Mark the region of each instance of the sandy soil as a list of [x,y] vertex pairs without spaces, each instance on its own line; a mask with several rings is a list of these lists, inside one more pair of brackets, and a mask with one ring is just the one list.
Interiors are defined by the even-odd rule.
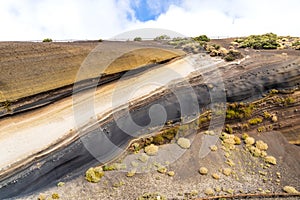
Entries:
[[[21,42],[0,42],[0,60],[1,64],[0,85],[0,102],[8,101],[12,103],[16,100],[24,97],[36,94],[68,85],[73,84],[76,79],[76,76],[81,65],[92,50],[97,47],[93,52],[98,54],[102,58],[97,60],[97,64],[90,70],[86,72],[86,78],[99,77],[98,68],[109,66],[103,73],[108,74],[132,69],[178,56],[182,55],[185,53],[168,46],[164,46],[154,42],[111,42],[105,41],[101,43],[97,42],[90,42],[82,43],[78,42],[66,43],[43,43]],[[119,57],[116,61],[111,59]]]

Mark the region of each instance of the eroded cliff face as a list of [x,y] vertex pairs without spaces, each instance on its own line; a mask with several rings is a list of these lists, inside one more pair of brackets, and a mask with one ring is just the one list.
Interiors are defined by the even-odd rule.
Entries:
[[[187,65],[183,63],[172,68],[170,63],[126,76],[128,87],[141,77],[140,83],[153,76],[153,81],[160,81],[169,74],[159,69],[170,68],[180,71],[179,76],[172,77],[161,87],[143,89],[146,93],[141,92],[126,105],[134,122],[141,127],[129,134],[121,128],[117,122],[122,118],[125,123],[128,117],[124,111],[124,106],[121,102],[114,107],[100,103],[105,97],[100,95],[112,92],[114,87],[108,84],[105,90],[97,89],[99,95],[95,97],[99,107],[106,107],[95,114],[97,118],[91,123],[80,128],[85,131],[75,130],[75,123],[66,129],[68,133],[56,138],[33,154],[27,155],[17,162],[8,163],[1,171],[1,180],[0,197],[9,197],[34,191],[59,180],[62,177],[72,172],[76,175],[91,166],[99,164],[95,157],[101,158],[102,164],[113,159],[126,151],[132,140],[141,137],[145,138],[149,134],[161,134],[161,132],[153,131],[155,127],[145,130],[150,121],[149,110],[153,105],[159,104],[165,109],[166,115],[166,130],[179,126],[183,119],[182,102],[186,105],[186,112],[191,115],[191,120],[198,120],[196,129],[198,133],[206,130],[210,124],[212,118],[208,115],[203,117],[203,111],[209,111],[211,104],[227,103],[228,109],[219,114],[224,116],[225,121],[222,125],[224,131],[231,130],[231,134],[239,135],[246,132],[255,137],[268,133],[265,139],[272,146],[281,144],[294,152],[298,147],[290,147],[284,138],[293,144],[300,144],[299,136],[299,102],[300,66],[299,51],[246,51],[242,52],[245,54],[245,59],[231,63],[226,63],[222,61],[199,55],[194,68],[186,70]],[[16,120],[25,120],[23,124],[30,120],[37,119],[36,123],[43,129],[43,123],[46,125],[57,120],[53,111],[53,118],[35,118],[44,113],[48,115],[51,109],[59,108],[60,114],[72,114],[72,110],[65,110],[68,104],[70,109],[73,103],[66,98],[52,105],[8,118],[2,118],[0,124],[3,132],[7,128],[12,127],[11,134],[3,134],[2,139],[8,137],[24,138],[17,134],[16,126],[9,126]],[[188,180],[194,172],[188,173],[181,169],[181,178],[177,180],[179,185],[181,180]],[[153,55],[146,59],[148,64],[159,62],[178,56],[170,55],[161,60],[153,61]],[[278,141],[273,143],[271,134],[273,130],[281,133],[275,133],[284,136]],[[290,169],[289,177],[299,177],[299,171]],[[183,162],[187,165],[174,164],[174,169],[186,168],[191,163]],[[96,155],[87,150],[86,144],[95,149]],[[238,115],[248,108],[250,113],[246,116]],[[260,123],[250,123],[249,120],[261,118]],[[125,96],[125,90],[120,90],[119,99]],[[286,154],[287,150],[282,152],[276,156],[282,156]],[[112,142],[115,146],[108,146],[106,142]],[[293,155],[287,156],[291,164]],[[145,145],[145,139],[141,139],[141,145]],[[270,153],[277,154],[274,147]],[[124,75],[120,75],[111,80],[116,80]],[[297,159],[294,165],[300,167]],[[196,152],[188,152],[191,157]],[[239,156],[236,162],[242,162]],[[216,163],[222,159],[216,157]],[[212,102],[212,94],[220,94],[215,95]],[[210,63],[203,66],[203,62]],[[112,114],[117,114],[117,119]],[[19,127],[29,128],[24,125]],[[116,145],[121,150],[116,150]],[[62,131],[58,127],[56,131]],[[195,113],[196,108],[200,110]]]

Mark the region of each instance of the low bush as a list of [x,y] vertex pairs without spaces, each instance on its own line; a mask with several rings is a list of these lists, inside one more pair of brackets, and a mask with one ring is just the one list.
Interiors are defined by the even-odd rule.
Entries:
[[262,123],[263,119],[262,121],[262,118],[255,118],[251,119],[247,122],[251,125],[255,125],[261,123]]
[[44,38],[42,42],[50,42],[54,41],[50,38],[45,38],[45,40]]
[[278,40],[278,36],[276,34],[272,33],[266,33],[268,34],[258,35],[251,35],[245,38],[236,40],[239,44],[240,43],[239,47],[241,48],[245,48],[247,47],[255,49],[275,49],[281,45],[276,41]]
[[136,37],[135,36],[134,41],[142,41],[142,38],[140,37]]
[[227,106],[226,117],[228,119],[240,119],[252,117],[251,116],[254,109],[254,105],[253,104],[249,104],[237,103],[232,103]]
[[170,40],[170,36],[166,35],[162,35],[160,36],[156,36],[158,37],[154,38],[155,41],[166,40]]
[[224,60],[230,62],[230,61],[234,61],[234,60],[242,58],[244,56],[241,54],[242,53],[236,50],[229,50],[229,51],[225,57],[224,55]]
[[205,35],[202,35],[198,36],[193,38],[193,39],[198,42],[209,42],[210,40],[210,38]]

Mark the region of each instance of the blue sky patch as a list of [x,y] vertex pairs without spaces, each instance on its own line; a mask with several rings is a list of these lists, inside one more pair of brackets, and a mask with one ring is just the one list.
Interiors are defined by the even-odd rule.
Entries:
[[159,16],[167,11],[170,5],[176,5],[180,4],[181,0],[140,0],[134,1],[135,0],[131,1],[131,7],[134,11],[135,16],[138,20],[143,22],[157,19]]

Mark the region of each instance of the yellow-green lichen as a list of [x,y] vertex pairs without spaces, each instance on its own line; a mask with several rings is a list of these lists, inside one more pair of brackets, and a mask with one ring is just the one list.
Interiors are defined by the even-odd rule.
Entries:
[[258,149],[263,150],[267,150],[268,149],[268,145],[264,142],[261,140],[257,140],[259,141],[256,141],[255,145]]
[[126,176],[129,177],[133,177],[136,173],[136,169],[134,169],[130,170],[129,172],[127,172]]
[[190,148],[191,144],[190,140],[186,138],[181,137],[181,138],[178,139],[177,143],[181,148],[186,149]]
[[217,151],[218,147],[216,145],[212,145],[211,147],[210,145],[210,150],[213,151]]
[[206,188],[204,192],[207,196],[211,196],[214,195],[214,190],[211,188]]
[[174,176],[175,174],[175,172],[173,171],[168,171],[167,175],[168,173],[168,176]]
[[275,165],[277,164],[276,158],[272,156],[266,156],[264,159],[266,163],[269,163]]
[[208,171],[209,170],[205,167],[200,167],[199,172],[201,175],[207,175]]
[[154,145],[155,144],[150,144],[150,145],[145,147],[145,149],[144,149],[146,154],[150,156],[153,156],[157,154],[158,150],[158,146]]
[[51,195],[52,199],[59,199],[60,197],[58,193],[54,193]]
[[94,167],[90,168],[86,171],[86,172],[85,176],[86,180],[90,182],[95,183],[99,182],[102,177],[103,175],[104,177],[104,173],[102,167],[98,167],[92,168]]
[[290,186],[284,186],[283,189],[286,193],[293,194],[299,194],[299,190],[298,192],[294,187]]
[[260,117],[256,118],[253,118],[249,120],[248,121],[249,124],[251,125],[255,125],[261,123],[262,123],[263,119],[262,121],[262,118],[258,118]]
[[222,171],[224,175],[228,176],[232,173],[232,169],[230,168],[224,168]]

